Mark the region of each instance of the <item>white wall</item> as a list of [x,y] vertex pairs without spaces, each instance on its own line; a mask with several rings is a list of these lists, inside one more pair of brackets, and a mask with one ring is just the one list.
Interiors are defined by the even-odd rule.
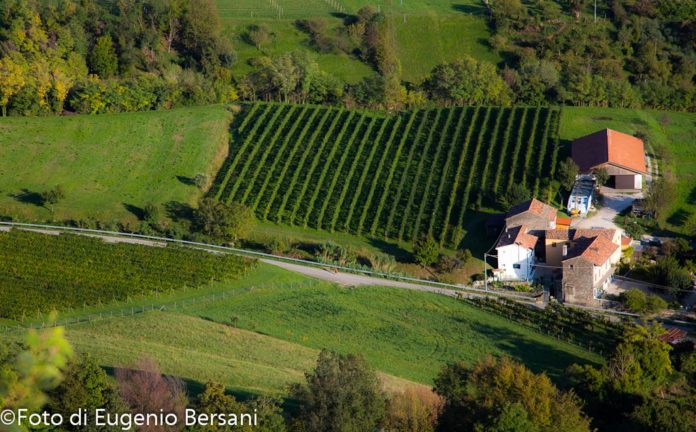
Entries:
[[[503,271],[499,274],[500,280],[528,280],[532,278],[533,274],[533,270],[532,266],[535,262],[533,249],[527,249],[516,244],[512,244],[504,247],[497,248],[498,258],[498,269]],[[520,268],[515,268],[516,264]]]
[[635,189],[642,189],[642,175],[638,174],[634,176],[634,185]]

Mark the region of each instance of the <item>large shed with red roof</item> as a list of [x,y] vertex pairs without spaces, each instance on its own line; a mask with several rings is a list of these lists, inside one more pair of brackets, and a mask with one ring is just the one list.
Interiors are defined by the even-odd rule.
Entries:
[[601,168],[605,168],[610,176],[610,184],[617,189],[641,189],[644,176],[647,172],[644,144],[642,140],[636,137],[610,129],[605,129],[576,139],[572,144],[572,158],[579,167],[581,172],[588,173]]

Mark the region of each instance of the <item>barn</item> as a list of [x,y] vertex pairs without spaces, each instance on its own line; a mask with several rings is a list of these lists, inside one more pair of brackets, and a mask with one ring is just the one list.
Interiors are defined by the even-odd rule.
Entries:
[[644,145],[642,140],[633,136],[609,129],[605,129],[577,139],[572,143],[571,157],[579,167],[582,173],[588,173],[601,168],[605,168],[610,176],[607,186],[619,189],[631,189],[638,190],[642,189],[643,177],[647,172]]

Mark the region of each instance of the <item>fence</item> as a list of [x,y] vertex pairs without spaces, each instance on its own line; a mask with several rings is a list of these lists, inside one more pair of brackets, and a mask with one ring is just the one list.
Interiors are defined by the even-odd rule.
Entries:
[[[32,329],[42,329],[58,327],[67,327],[82,324],[88,324],[109,319],[128,317],[155,311],[175,311],[184,310],[196,306],[226,299],[261,288],[257,286],[250,286],[183,299],[160,303],[119,307],[89,314],[50,321],[46,320],[30,322],[24,325],[6,326],[0,326],[0,334],[13,334]],[[263,285],[263,288],[278,288],[295,289],[314,285],[318,283],[314,281],[300,283],[274,284]]]

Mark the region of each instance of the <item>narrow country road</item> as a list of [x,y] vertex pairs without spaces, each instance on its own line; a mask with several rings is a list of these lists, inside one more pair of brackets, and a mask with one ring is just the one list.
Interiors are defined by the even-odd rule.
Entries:
[[340,272],[334,272],[328,269],[306,266],[268,259],[262,259],[259,261],[283,268],[287,270],[346,286],[359,286],[364,285],[397,287],[435,293],[455,297],[461,292],[451,289],[441,288],[374,277]]

